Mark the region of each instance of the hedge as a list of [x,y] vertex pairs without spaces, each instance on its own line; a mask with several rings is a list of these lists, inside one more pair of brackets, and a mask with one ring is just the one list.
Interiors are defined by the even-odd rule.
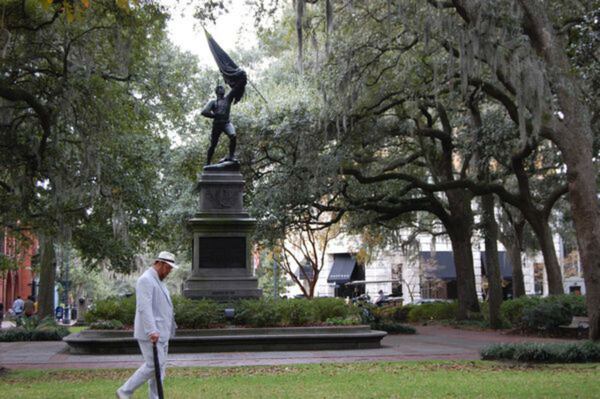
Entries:
[[501,307],[501,317],[508,322],[514,327],[518,327],[527,330],[536,330],[543,329],[551,332],[558,329],[559,325],[569,324],[573,316],[586,316],[587,312],[584,296],[570,295],[569,294],[545,297],[522,297],[515,299],[504,301]]
[[[315,298],[311,300],[301,299],[280,300],[276,301],[271,299],[241,300],[226,305],[209,300],[193,300],[178,296],[173,296],[173,301],[176,321],[178,328],[197,329],[225,326],[224,310],[226,306],[235,308],[234,324],[242,326],[259,327],[292,326],[318,325],[336,323],[359,324],[359,309],[351,305],[346,304],[342,298]],[[96,302],[93,308],[86,313],[86,322],[91,323],[109,320],[118,320],[126,326],[132,326],[135,314],[135,297],[128,298],[113,298]]]
[[120,298],[114,297],[94,302],[92,307],[85,313],[85,321],[89,324],[102,320],[118,320],[125,325],[129,326],[133,325],[135,314],[136,300],[134,296]]
[[496,344],[483,348],[480,353],[483,360],[509,360],[522,362],[543,363],[571,363],[600,362],[600,343],[589,341],[582,343],[529,343],[507,344]]
[[245,300],[238,302],[235,306],[236,311],[234,321],[236,325],[245,325],[253,327],[286,326],[298,326],[341,323],[350,324],[360,324],[359,309],[346,303],[340,298],[315,298],[311,300],[301,299],[295,299],[275,301],[265,298],[257,300]]
[[427,303],[410,307],[408,314],[408,321],[413,322],[433,320],[450,320],[456,318],[458,309],[458,302],[452,302],[448,303],[444,302],[437,303]]
[[31,341],[59,341],[70,333],[68,329],[64,326],[59,325],[51,318],[47,318],[40,321],[36,316],[29,318],[23,319],[23,325],[15,328],[11,328],[0,331],[0,342]]

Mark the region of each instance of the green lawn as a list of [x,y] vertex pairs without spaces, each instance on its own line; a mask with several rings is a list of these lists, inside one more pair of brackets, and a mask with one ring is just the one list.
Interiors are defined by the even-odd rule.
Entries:
[[82,331],[88,328],[88,326],[71,326],[69,327],[68,328],[70,333],[77,333]]
[[[493,362],[430,362],[375,363],[363,363],[262,367],[212,368],[173,368],[168,371],[165,386],[165,396],[170,399],[181,398],[338,398],[343,399],[366,398],[437,398],[441,397],[470,398],[537,398],[558,397],[597,398],[600,391],[600,364],[572,365],[540,365],[533,366],[511,365]],[[118,386],[129,377],[132,370],[101,370],[12,371],[0,377],[0,396],[8,398],[111,398]],[[145,386],[136,393],[135,398],[147,398],[147,393]]]

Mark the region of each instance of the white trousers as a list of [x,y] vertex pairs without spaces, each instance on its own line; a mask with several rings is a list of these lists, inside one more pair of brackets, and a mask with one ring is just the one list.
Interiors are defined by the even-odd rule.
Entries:
[[[148,382],[149,392],[149,399],[159,399],[155,375],[155,372],[152,343],[148,341],[137,340],[145,363],[136,370],[134,374],[130,377],[120,389],[125,395],[132,396],[134,391],[146,382]],[[168,342],[157,342],[157,348],[158,358],[161,371],[161,380],[164,380],[166,369],[166,363],[168,351]]]

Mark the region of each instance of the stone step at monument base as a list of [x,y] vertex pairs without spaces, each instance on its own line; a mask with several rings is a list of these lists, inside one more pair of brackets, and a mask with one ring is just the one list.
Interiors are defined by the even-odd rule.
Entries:
[[216,291],[218,286],[218,290],[223,290],[227,291],[236,290],[248,290],[257,289],[257,278],[244,276],[236,277],[197,277],[193,276],[186,280],[183,286],[184,290],[211,290]]

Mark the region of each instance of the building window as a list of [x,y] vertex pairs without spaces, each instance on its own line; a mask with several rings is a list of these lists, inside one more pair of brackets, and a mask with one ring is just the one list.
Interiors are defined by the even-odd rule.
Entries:
[[446,282],[442,280],[438,279],[426,278],[421,278],[421,297],[425,299],[447,299],[448,296]]

